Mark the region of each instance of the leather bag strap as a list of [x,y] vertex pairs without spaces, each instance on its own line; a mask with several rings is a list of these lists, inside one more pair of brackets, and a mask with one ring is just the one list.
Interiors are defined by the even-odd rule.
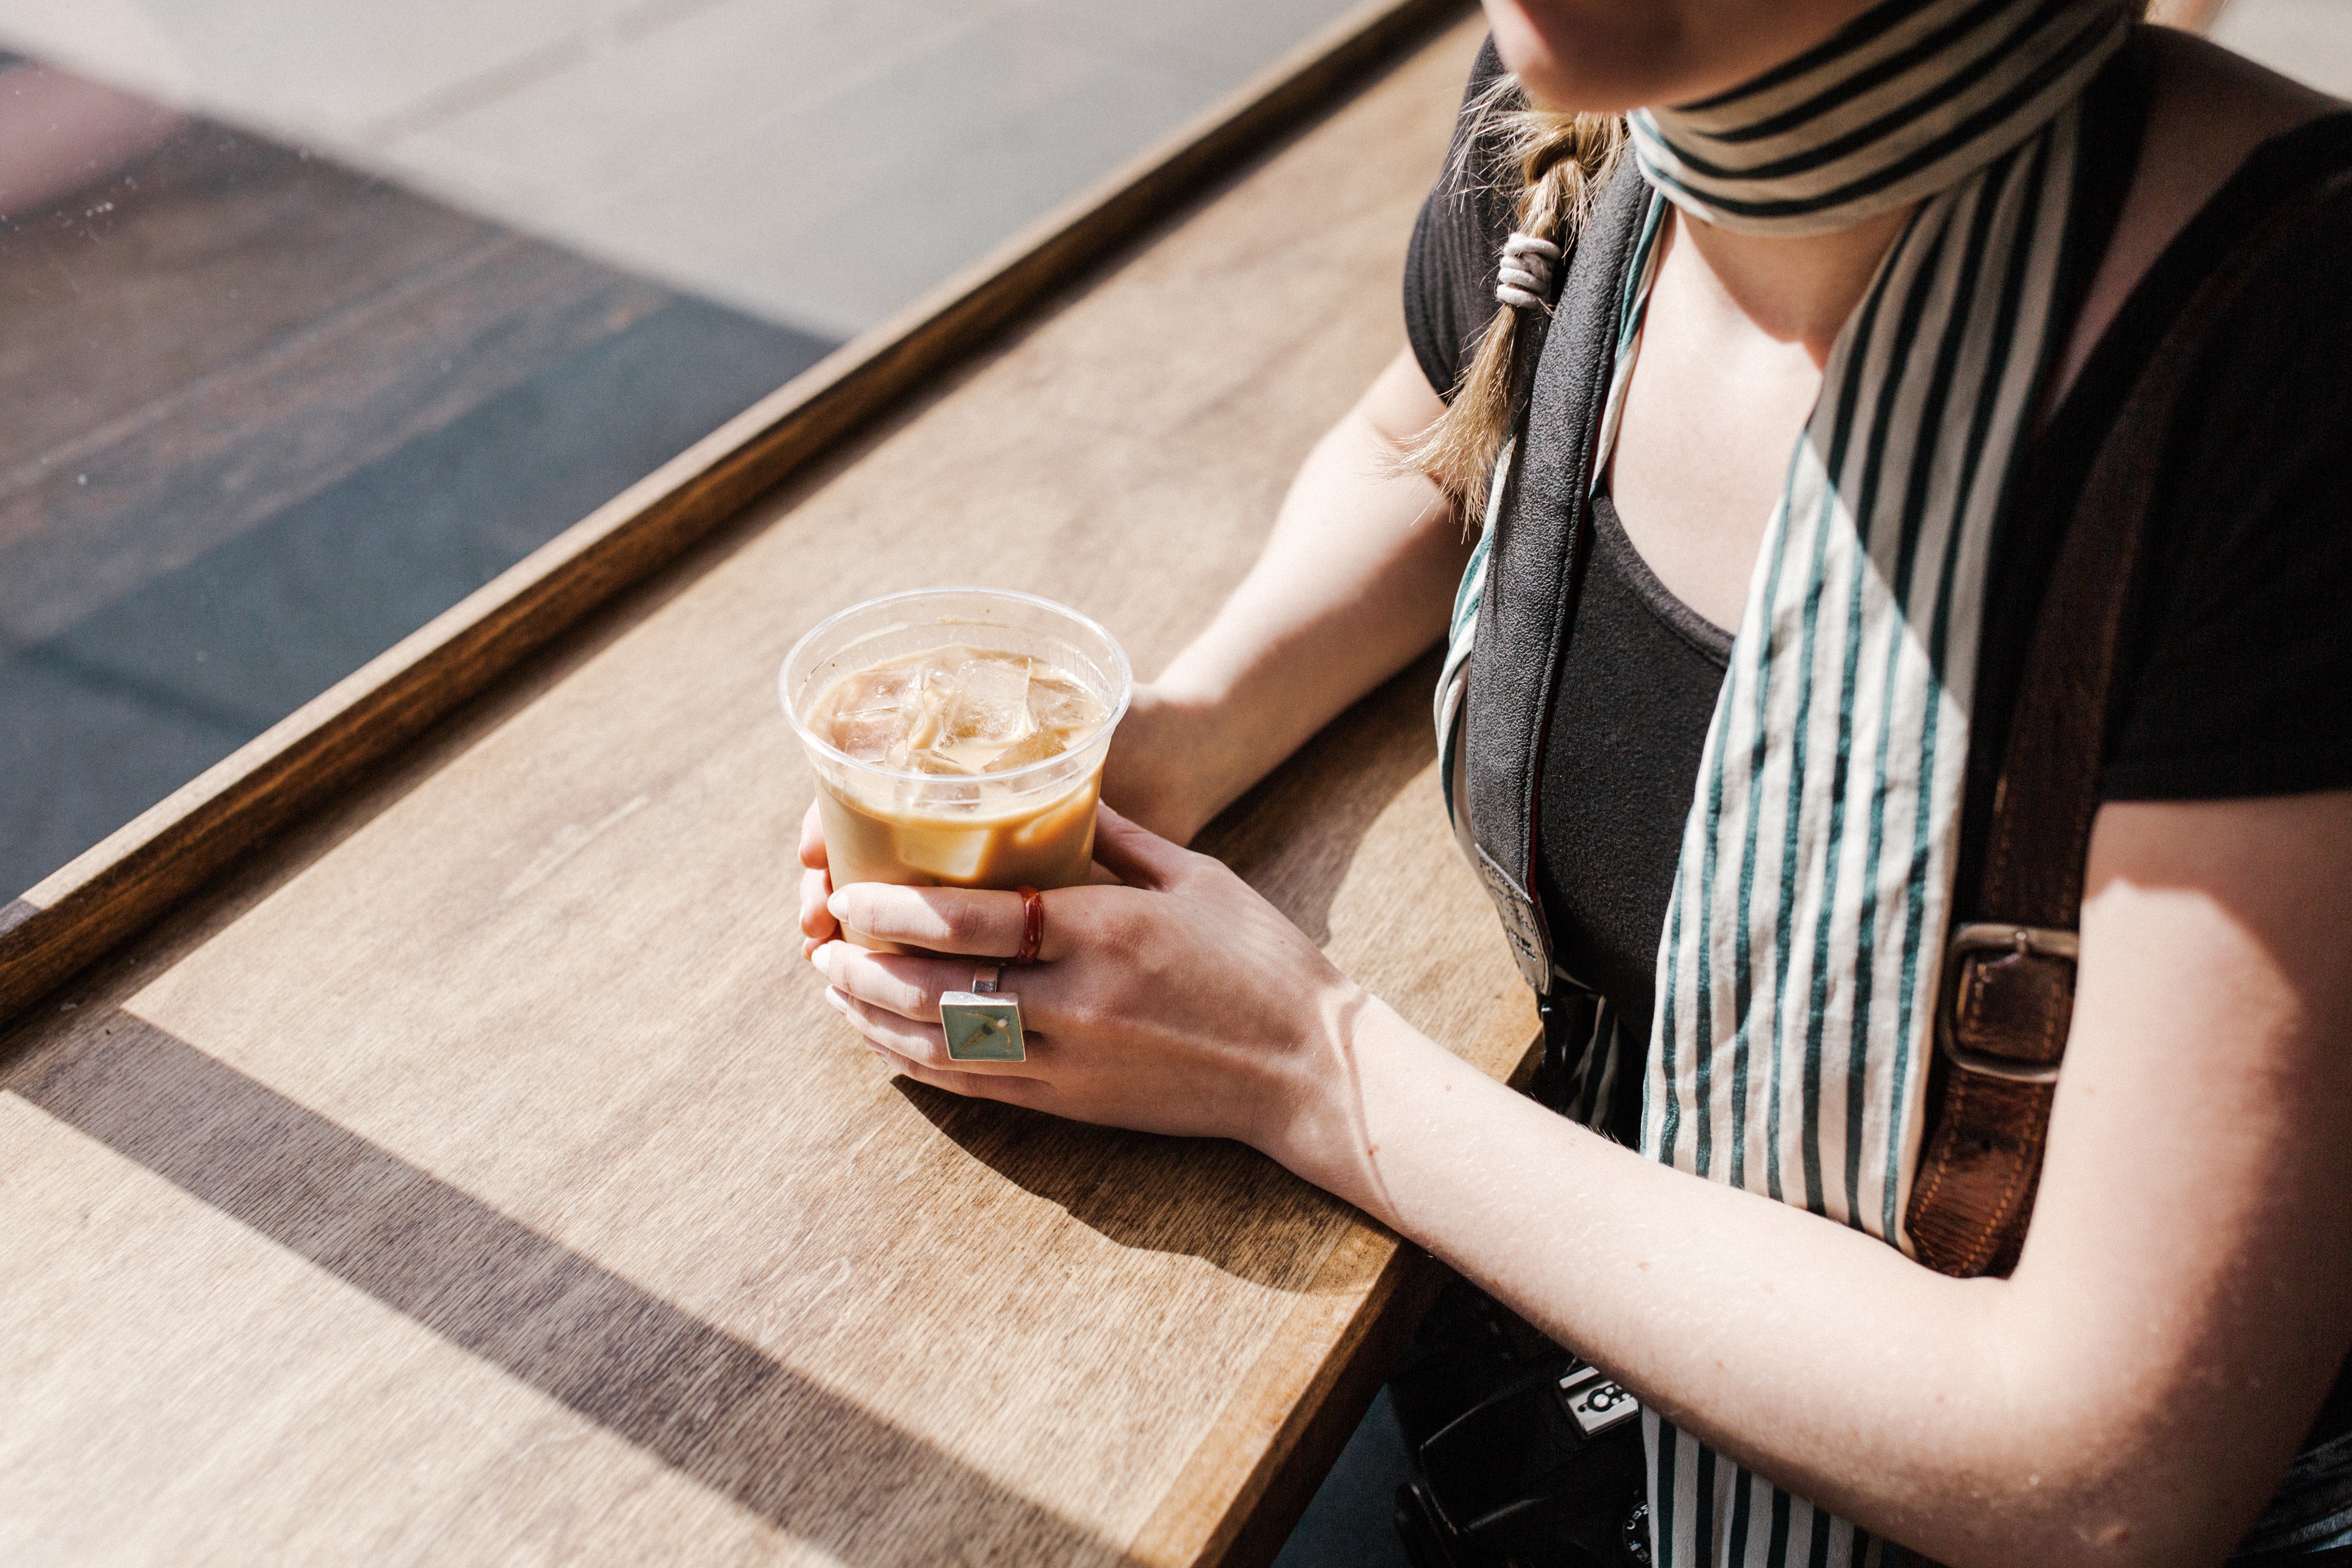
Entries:
[[1523,976],[1539,995],[1551,989],[1552,952],[1536,890],[1537,821],[1543,747],[1579,578],[1595,435],[1615,361],[1620,298],[1650,192],[1633,158],[1625,157],[1602,190],[1569,259],[1559,300],[1535,363],[1517,447],[1498,507],[1464,706],[1462,757],[1476,869],[1497,909]]
[[2276,207],[2231,249],[2167,329],[2097,452],[2065,529],[2014,705],[1981,858],[1975,920],[1955,929],[1947,952],[1937,1020],[1938,1061],[1931,1082],[1931,1123],[1906,1214],[1907,1229],[1920,1261],[1951,1276],[2006,1275],[2015,1263],[2030,1222],[2074,998],[2075,954],[2088,838],[2100,804],[2099,779],[2115,715],[2116,654],[2179,407],[2237,299],[2265,257],[2352,177],[2339,176]]

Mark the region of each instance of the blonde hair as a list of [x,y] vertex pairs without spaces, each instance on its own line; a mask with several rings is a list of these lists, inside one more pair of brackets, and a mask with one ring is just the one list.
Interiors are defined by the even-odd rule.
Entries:
[[[1448,180],[1460,184],[1471,150],[1490,134],[1500,140],[1500,165],[1518,177],[1514,225],[1516,231],[1570,249],[1628,140],[1622,120],[1614,114],[1555,112],[1529,108],[1513,78],[1505,76],[1463,110],[1471,124]],[[1515,372],[1532,371],[1516,365],[1520,336],[1519,309],[1503,304],[1486,329],[1444,414],[1404,455],[1403,467],[1427,475],[1454,497],[1467,528],[1514,418]]]

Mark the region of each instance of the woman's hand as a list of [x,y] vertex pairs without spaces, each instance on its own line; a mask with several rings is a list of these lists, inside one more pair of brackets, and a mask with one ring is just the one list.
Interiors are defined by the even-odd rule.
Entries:
[[[1097,858],[1124,883],[1049,890],[1039,964],[1004,972],[1001,982],[1020,999],[1029,1060],[1011,1064],[950,1061],[939,1021],[941,993],[970,989],[973,959],[874,954],[837,939],[812,943],[812,960],[832,985],[829,998],[888,1063],[913,1079],[962,1094],[1007,1101],[1076,1119],[1171,1134],[1236,1137],[1290,1163],[1338,1098],[1328,1091],[1343,1079],[1347,1030],[1371,999],[1335,968],[1303,934],[1218,861],[1185,851],[1105,809],[1097,833]],[[858,883],[832,893],[829,916],[882,939],[938,951],[1008,957],[1021,946],[1024,902],[1013,893]]]

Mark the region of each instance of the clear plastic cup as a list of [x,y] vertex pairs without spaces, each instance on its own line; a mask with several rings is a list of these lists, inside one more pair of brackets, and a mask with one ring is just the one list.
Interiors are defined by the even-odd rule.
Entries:
[[[1090,872],[1101,767],[1114,729],[1131,700],[1132,674],[1122,649],[1099,624],[1068,608],[1033,595],[976,588],[943,588],[898,593],[853,606],[823,622],[794,644],[779,673],[781,702],[812,764],[835,886],[858,882],[1040,890],[1084,883]],[[890,661],[959,646],[1024,656],[1057,667],[1102,704],[1100,727],[1056,755],[1002,771],[972,775],[896,769],[850,756],[812,727],[814,709],[840,680]],[[887,949],[890,945],[845,932],[866,946]]]

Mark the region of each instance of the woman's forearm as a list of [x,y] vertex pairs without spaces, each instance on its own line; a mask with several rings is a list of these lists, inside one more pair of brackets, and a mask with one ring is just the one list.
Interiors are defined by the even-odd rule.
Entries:
[[[1444,411],[1410,353],[1401,355],[1312,451],[1286,496],[1264,553],[1206,630],[1153,683],[1155,698],[1191,720],[1183,808],[1169,815],[1183,839],[1331,719],[1442,637],[1468,548],[1451,504],[1434,483],[1398,466],[1405,446]],[[1108,786],[1118,799],[1117,768]]]
[[2218,1563],[2271,1490],[2345,1355],[2352,1305],[2352,1171],[2340,1139],[2352,1093],[2352,977],[2342,963],[2343,887],[2352,883],[2352,794],[2106,808],[2093,838],[2072,1029],[2026,1252],[2010,1280],[1949,1280],[1843,1223],[1654,1164],[1487,1081],[1368,998],[1342,1016],[1260,1146],[1428,1247],[1549,1333],[1615,1373],[1682,1428],[1801,1495],[1948,1563]]
[[1671,1422],[1843,1517],[1945,1541],[1954,1495],[2000,1490],[1996,1479],[1969,1474],[2000,1428],[1996,1320],[2000,1281],[1957,1281],[1929,1273],[1873,1239],[1776,1201],[1676,1172],[1574,1124],[1489,1080],[1377,1006],[1364,1009],[1349,1042],[1355,1105],[1317,1138],[1300,1170],[1430,1249],[1551,1335],[1609,1369]]

